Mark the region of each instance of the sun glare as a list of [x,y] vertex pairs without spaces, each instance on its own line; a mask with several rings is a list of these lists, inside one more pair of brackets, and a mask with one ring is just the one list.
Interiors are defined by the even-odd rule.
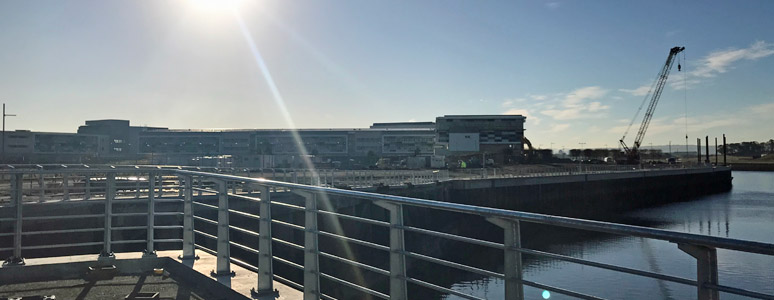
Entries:
[[234,10],[234,9],[238,9],[240,4],[245,1],[239,0],[188,0],[195,9],[205,12],[230,12]]

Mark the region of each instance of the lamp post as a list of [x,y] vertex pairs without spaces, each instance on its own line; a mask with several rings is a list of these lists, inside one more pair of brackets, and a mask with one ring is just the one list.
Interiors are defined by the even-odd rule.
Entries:
[[4,162],[5,160],[5,150],[6,146],[5,129],[5,118],[9,116],[17,116],[14,114],[6,114],[5,103],[3,103],[3,110],[2,131],[2,150],[0,150],[0,160]]

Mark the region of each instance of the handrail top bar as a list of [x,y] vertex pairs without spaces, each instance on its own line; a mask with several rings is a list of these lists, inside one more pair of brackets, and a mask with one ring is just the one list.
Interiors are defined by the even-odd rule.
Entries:
[[461,204],[414,198],[332,188],[281,182],[259,178],[250,178],[231,175],[182,170],[178,170],[173,172],[182,175],[203,176],[226,180],[249,182],[313,192],[324,192],[329,194],[350,197],[365,198],[371,200],[381,200],[406,205],[480,215],[486,217],[492,217],[565,227],[617,234],[657,239],[675,243],[685,243],[761,254],[774,255],[774,244],[710,236],[637,226],[541,214]]

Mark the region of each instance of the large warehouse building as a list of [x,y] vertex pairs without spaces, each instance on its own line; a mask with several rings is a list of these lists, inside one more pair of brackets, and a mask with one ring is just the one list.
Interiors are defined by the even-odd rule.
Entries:
[[133,126],[126,120],[92,120],[79,127],[77,133],[49,133],[18,130],[4,133],[3,161],[18,163],[46,163],[127,162],[150,159],[154,163],[195,165],[199,161],[227,157],[231,165],[243,167],[298,167],[304,154],[314,157],[316,162],[331,161],[353,161],[364,157],[375,158],[388,158],[441,155],[450,156],[484,152],[494,155],[521,157],[524,116],[510,116],[492,115],[488,116],[441,116],[434,122],[375,123],[368,128],[340,129],[299,129],[180,130],[161,127]]

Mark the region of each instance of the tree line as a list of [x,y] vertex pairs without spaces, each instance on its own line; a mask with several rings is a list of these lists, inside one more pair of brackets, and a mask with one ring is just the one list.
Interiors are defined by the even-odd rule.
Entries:
[[[762,142],[753,141],[734,143],[727,144],[727,155],[744,156],[758,156],[762,154],[767,154],[774,153],[774,139],[770,139],[770,140]],[[720,150],[722,154],[723,152],[722,146]]]

